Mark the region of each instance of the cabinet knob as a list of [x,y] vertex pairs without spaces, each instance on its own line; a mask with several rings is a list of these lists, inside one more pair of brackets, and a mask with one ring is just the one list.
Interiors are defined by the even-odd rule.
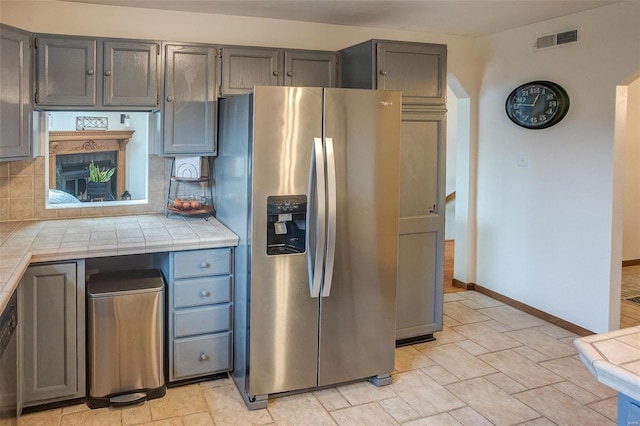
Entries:
[[105,76],[111,76],[111,70],[106,70],[105,72]]
[[279,74],[278,71],[273,71],[273,75],[276,76],[280,75]]
[[209,267],[210,266],[208,262],[207,262],[204,261],[199,264],[200,269],[205,269]]
[[200,297],[203,298],[207,298],[209,297],[211,293],[207,290],[202,290],[200,293]]
[[290,71],[288,71],[287,74],[288,77],[290,77],[294,74]]
[[166,102],[173,102],[174,100],[173,96],[167,96],[166,100],[168,101]]
[[381,70],[380,73],[380,75],[385,76],[387,75],[387,72],[385,70]]
[[203,353],[202,352],[199,356],[199,360],[200,362],[204,362],[208,360],[209,358],[209,356],[207,354]]
[[94,75],[94,69],[89,69],[87,72],[88,75]]

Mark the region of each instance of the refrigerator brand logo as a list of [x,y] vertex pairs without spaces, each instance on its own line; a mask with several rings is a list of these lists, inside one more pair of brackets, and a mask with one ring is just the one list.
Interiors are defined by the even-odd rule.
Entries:
[[380,101],[380,103],[381,105],[386,107],[387,106],[392,106],[393,104],[393,102],[389,101]]

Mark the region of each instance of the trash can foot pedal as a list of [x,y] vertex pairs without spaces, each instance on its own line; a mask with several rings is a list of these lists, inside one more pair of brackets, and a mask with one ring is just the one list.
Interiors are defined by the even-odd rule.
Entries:
[[140,392],[135,392],[137,393],[132,393],[115,396],[109,399],[110,405],[114,407],[133,404],[145,401],[147,396],[146,393]]

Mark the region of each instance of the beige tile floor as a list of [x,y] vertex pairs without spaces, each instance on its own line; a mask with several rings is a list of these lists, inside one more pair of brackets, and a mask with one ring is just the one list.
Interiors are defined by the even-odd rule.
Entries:
[[622,268],[622,287],[621,292],[622,294],[621,309],[620,328],[624,328],[640,325],[640,304],[628,301],[626,298],[640,296],[640,265],[635,265],[633,266],[627,266]]
[[89,410],[84,404],[25,415],[19,419],[19,425],[224,425],[272,424],[279,425],[519,425],[535,426],[556,425],[616,425],[617,392],[598,383],[581,362],[573,345],[576,335],[474,291],[445,294],[444,330],[436,334],[436,341],[397,349],[393,384],[378,388],[367,382],[361,382],[269,400],[267,409],[248,412],[230,378],[169,389],[165,397],[129,408]]

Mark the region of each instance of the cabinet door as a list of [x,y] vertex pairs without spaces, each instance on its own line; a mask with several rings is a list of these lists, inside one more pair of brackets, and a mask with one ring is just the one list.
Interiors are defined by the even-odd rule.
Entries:
[[399,261],[397,299],[397,340],[421,336],[441,330],[442,322],[444,253],[444,184],[445,148],[444,144],[445,120],[444,112],[424,113],[404,112],[402,121],[400,193],[399,246]]
[[96,102],[96,40],[77,38],[41,37],[36,40],[37,56],[37,90],[36,103],[40,105],[63,106],[67,105],[76,106],[93,106]]
[[30,405],[83,397],[85,392],[84,333],[84,291],[79,291],[77,267],[76,263],[34,265],[27,269],[23,278],[24,337],[23,341],[24,365],[24,393],[25,405]]
[[31,90],[30,71],[31,67],[30,38],[27,33],[0,26],[0,124],[0,159],[15,159],[27,157],[31,154],[31,111],[30,96]]
[[216,123],[217,109],[216,86],[216,49],[212,47],[171,45],[166,45],[165,87],[163,145],[165,154],[191,154],[216,155]]
[[338,83],[337,64],[337,54],[330,52],[309,52],[287,51],[285,54],[285,72],[284,83],[286,86],[309,87],[337,87]]
[[275,86],[283,84],[281,69],[281,53],[277,50],[253,48],[229,48],[225,47],[222,51],[222,78],[221,95],[235,95],[250,92],[254,86]]
[[403,104],[441,105],[446,103],[446,45],[380,42],[377,45],[377,90],[400,90],[403,94]]
[[158,68],[159,48],[157,43],[109,41],[104,41],[104,75],[103,79],[104,95],[104,105],[120,106],[124,105],[133,106],[157,106],[158,100]]

